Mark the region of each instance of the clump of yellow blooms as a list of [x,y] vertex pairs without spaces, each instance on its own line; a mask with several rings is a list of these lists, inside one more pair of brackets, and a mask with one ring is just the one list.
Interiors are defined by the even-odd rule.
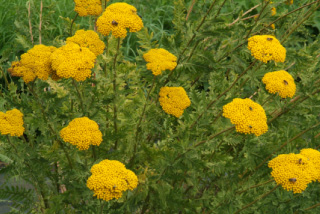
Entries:
[[77,118],[73,120],[69,123],[67,127],[63,128],[60,132],[60,136],[64,141],[76,146],[80,150],[86,150],[88,149],[90,145],[94,145],[98,146],[101,144],[102,140],[102,134],[97,123],[94,121],[86,117],[81,117],[83,118]]
[[279,70],[281,71],[270,72],[265,74],[261,81],[265,84],[266,84],[266,90],[270,93],[274,94],[279,93],[279,94],[282,98],[293,97],[296,91],[296,86],[293,78],[289,73],[284,70]]
[[127,35],[127,29],[128,27],[130,32],[136,32],[141,30],[143,26],[143,23],[141,19],[138,15],[135,7],[126,3],[113,3],[107,7],[103,14],[99,17],[96,24],[97,25],[97,29],[102,35],[108,36],[112,31],[112,35],[117,38],[125,38]]
[[75,43],[79,45],[80,47],[84,47],[89,48],[90,52],[91,51],[97,56],[103,53],[105,46],[104,42],[100,40],[100,39],[97,33],[91,30],[86,30],[88,31],[82,30],[78,30],[75,34],[74,36],[67,38],[66,43]]
[[77,44],[73,43],[69,43],[59,48],[51,55],[52,63],[52,68],[56,71],[56,75],[61,78],[72,78],[78,81],[83,81],[87,78],[91,77],[91,70],[94,66],[96,55],[91,51],[87,48],[81,47]]
[[288,191],[293,191],[293,193],[300,193],[306,189],[308,184],[317,179],[319,179],[320,174],[319,167],[315,164],[319,164],[320,158],[320,154],[318,151],[311,149],[303,149],[300,154],[296,154],[292,153],[288,154],[282,154],[273,159],[268,163],[268,167],[272,169],[271,175],[275,180],[278,185],[282,185],[282,187]]
[[274,7],[272,7],[271,12],[272,17],[273,16],[276,15],[276,8]]
[[[101,0],[74,0],[75,4],[75,12],[77,12],[79,16],[86,16],[93,15],[97,16],[101,14],[102,13],[102,9]],[[108,1],[110,0],[106,0]]]
[[250,50],[253,57],[265,63],[266,63],[271,60],[273,60],[276,62],[284,62],[286,57],[286,50],[274,36],[268,35],[256,35],[254,36],[249,38],[248,41],[248,49]]
[[4,112],[0,112],[0,132],[2,135],[6,135],[10,134],[12,136],[18,136],[18,137],[22,136],[25,129],[24,130],[23,123],[24,125],[23,119],[23,115],[19,110],[15,109],[11,110],[10,110],[5,113]]
[[161,48],[157,49],[152,49],[143,55],[143,57],[147,63],[147,69],[152,71],[152,72],[155,76],[159,75],[164,71],[167,69],[171,71],[172,70],[177,66],[177,57],[172,54],[166,50]]
[[223,106],[223,116],[230,119],[231,123],[234,124],[237,132],[248,134],[254,134],[258,136],[265,133],[268,129],[267,122],[267,118],[264,110],[262,106],[248,98],[244,99],[239,98],[235,98],[233,101]]
[[191,102],[184,89],[185,88],[179,87],[163,87],[160,89],[159,96],[159,101],[162,108],[166,113],[173,115],[178,118],[182,115],[185,109],[191,105]]
[[47,46],[40,44],[41,45],[36,45],[26,53],[22,54],[21,56],[21,60],[12,62],[12,64],[8,71],[10,72],[12,76],[15,76],[22,77],[25,83],[28,83],[35,80],[37,77],[42,80],[47,80],[49,76],[53,73],[53,71],[51,67],[51,61],[50,57],[52,54],[56,49],[55,47],[51,46]]
[[114,160],[108,160],[106,159],[97,164],[93,165],[91,169],[92,175],[88,178],[87,183],[87,187],[94,192],[94,197],[95,195],[98,199],[102,199],[108,201],[113,199],[117,199],[121,197],[123,192],[128,190],[132,190],[137,187],[138,183],[138,179],[134,172],[130,170],[126,169],[125,165],[118,161]]

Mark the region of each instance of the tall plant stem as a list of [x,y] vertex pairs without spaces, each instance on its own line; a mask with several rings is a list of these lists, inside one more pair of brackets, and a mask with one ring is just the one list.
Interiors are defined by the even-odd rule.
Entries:
[[302,20],[295,26],[282,38],[281,43],[284,43],[293,32],[308,19],[320,6],[319,4],[318,6],[314,8],[310,8],[303,16]]
[[155,82],[156,76],[154,76],[152,84],[148,92],[144,106],[140,118],[136,127],[135,142],[134,147],[133,156],[130,161],[131,163],[134,160],[136,152],[138,141],[139,129],[145,112],[147,104],[148,104],[148,100],[155,84]]
[[276,186],[268,192],[258,198],[245,206],[237,211],[236,210],[235,214],[239,213],[244,210],[251,206],[258,201],[264,198],[270,194],[274,191],[280,186],[278,185]]
[[80,103],[83,114],[84,115],[86,115],[86,112],[84,106],[83,99],[82,97],[78,86],[74,79],[72,79],[72,83],[74,86],[76,90]]
[[41,0],[40,5],[40,10],[39,19],[40,19],[39,26],[39,44],[42,44],[41,29],[42,31],[42,13],[43,5],[43,1]]
[[[195,38],[201,27],[204,23],[207,17],[213,8],[217,0],[214,0],[210,6],[206,13],[197,27],[193,35],[187,43],[186,47],[183,49],[179,55],[177,62],[177,66],[179,64],[181,60],[183,55],[185,52],[189,47],[192,42]],[[173,69],[169,74],[166,80],[163,85],[165,85],[170,81],[170,77],[171,77],[175,69]]]
[[269,183],[274,182],[274,179],[271,179],[267,181],[256,185],[254,185],[246,189],[241,191],[237,191],[236,194],[240,194],[245,192],[251,189],[259,187]]
[[[303,211],[307,211],[315,208],[319,206],[320,206],[320,203],[318,203],[314,205],[303,210]],[[296,211],[295,213],[294,211],[294,214],[298,214],[299,212],[300,211]]]
[[208,109],[217,101],[228,92],[232,89],[241,77],[246,74],[249,69],[254,66],[254,64],[258,61],[256,60],[250,64],[234,81],[229,88],[228,88],[223,92],[219,95],[218,96],[217,98],[209,103],[206,108],[197,118],[190,127],[191,130],[195,125],[196,125],[199,120]]
[[[113,72],[114,76],[113,81],[114,101],[114,125],[115,135],[118,135],[117,134],[118,130],[117,125],[117,107],[116,103],[117,99],[117,95],[116,78],[117,78],[116,67],[117,57],[119,52],[120,46],[120,38],[118,38],[117,48],[116,53],[114,57],[113,66]],[[116,136],[115,145],[114,144],[114,149],[117,149],[118,143],[118,141],[117,136]]]
[[35,98],[35,99],[39,106],[42,113],[43,118],[46,122],[51,133],[56,138],[64,152],[68,161],[70,168],[73,169],[72,163],[67,151],[66,150],[63,144],[59,138],[58,135],[54,129],[49,122],[49,119],[46,113],[42,103],[39,98],[37,94],[34,90],[32,86],[31,88],[29,84],[27,84],[27,87],[31,93]]
[[78,12],[73,19],[71,23],[69,35],[72,36],[72,31],[73,25],[78,16]]
[[100,200],[100,214],[103,214],[104,201],[101,199]]
[[28,9],[28,15],[29,27],[29,31],[31,39],[32,45],[34,45],[34,42],[32,30],[31,17],[31,1],[29,0]]

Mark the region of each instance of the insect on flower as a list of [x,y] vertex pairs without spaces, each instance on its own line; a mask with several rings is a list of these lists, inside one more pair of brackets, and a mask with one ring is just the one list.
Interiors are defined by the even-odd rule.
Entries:
[[252,111],[253,111],[253,109],[250,105],[249,109]]
[[284,84],[287,85],[288,85],[288,82],[285,80],[283,80]]
[[113,187],[114,191],[116,189],[116,185],[114,185]]
[[297,180],[296,178],[289,178],[289,181],[294,184]]
[[269,37],[267,39],[268,41],[272,41],[274,39]]
[[298,161],[298,164],[302,164],[302,160],[301,157]]
[[249,126],[250,130],[252,127],[250,124]]
[[117,23],[114,19],[112,22],[112,25],[117,26],[118,25],[118,21]]

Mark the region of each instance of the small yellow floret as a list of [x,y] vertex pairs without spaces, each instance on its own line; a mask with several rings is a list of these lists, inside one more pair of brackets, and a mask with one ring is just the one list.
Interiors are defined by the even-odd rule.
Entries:
[[25,129],[24,130],[23,123],[24,125],[23,119],[23,115],[19,110],[15,109],[11,110],[10,110],[5,113],[4,112],[0,112],[0,132],[2,135],[6,135],[10,134],[12,136],[18,136],[18,137],[22,136]]
[[276,8],[274,7],[272,7],[271,12],[272,17],[273,16],[276,15]]
[[288,0],[284,3],[288,5],[289,5],[293,4],[293,0]]
[[267,122],[267,118],[264,110],[261,105],[252,101],[253,100],[246,98],[247,99],[235,98],[233,101],[223,106],[223,116],[230,119],[231,123],[234,124],[237,132],[248,134],[254,134],[258,136],[265,133],[268,129]]
[[60,135],[62,139],[66,142],[68,142],[76,146],[80,150],[88,150],[90,145],[94,145],[98,146],[101,144],[102,140],[102,134],[97,123],[94,121],[86,117],[81,117],[83,118],[77,118],[73,120],[69,123],[67,127],[63,128],[60,132]]
[[97,56],[103,53],[105,46],[104,42],[100,40],[100,39],[97,33],[91,30],[86,30],[88,31],[82,30],[78,30],[73,37],[71,37],[67,38],[66,43],[75,43],[82,47],[90,48],[88,49],[91,51]]
[[[76,11],[79,15],[80,16],[86,16],[93,15],[97,16],[101,14],[102,13],[102,9],[101,0],[74,0],[75,4],[75,13]],[[106,0],[108,1],[110,0]]]
[[274,94],[279,93],[279,94],[282,98],[293,97],[296,91],[296,86],[293,78],[289,73],[284,70],[279,70],[281,71],[270,72],[265,74],[261,81],[265,84],[266,84],[266,90],[270,93]]
[[131,190],[137,187],[138,183],[138,179],[134,172],[125,168],[125,165],[118,161],[114,160],[108,160],[106,159],[95,165],[91,168],[92,175],[88,178],[87,183],[87,187],[94,192],[94,197],[95,195],[98,199],[102,199],[108,201],[113,199],[117,199],[121,197],[124,191]]
[[317,172],[314,165],[308,158],[301,154],[289,153],[291,154],[282,154],[273,159],[268,163],[268,167],[272,169],[271,175],[275,180],[278,185],[282,185],[282,187],[288,191],[293,191],[293,193],[300,193],[306,189],[308,184],[316,180],[319,176],[319,172]]
[[97,29],[102,35],[108,36],[112,31],[112,35],[117,38],[125,38],[127,35],[127,29],[128,27],[130,32],[135,32],[140,31],[143,27],[143,23],[141,19],[138,15],[135,7],[126,3],[113,3],[107,7],[105,11],[98,19],[96,25],[97,25]]
[[56,71],[56,75],[61,78],[72,78],[78,81],[83,81],[87,78],[91,77],[91,70],[94,66],[96,55],[87,48],[81,47],[77,44],[73,43],[69,43],[59,48],[51,55],[52,63],[52,68]]
[[159,96],[159,101],[162,108],[166,113],[173,115],[178,118],[182,115],[185,109],[191,105],[191,102],[184,89],[185,88],[179,87],[163,87],[160,89]]
[[152,71],[152,72],[155,76],[159,75],[164,71],[167,69],[171,71],[172,70],[177,66],[177,57],[172,54],[166,50],[161,48],[157,49],[152,49],[143,55],[143,57],[147,63],[147,69]]
[[286,50],[274,36],[268,35],[257,35],[248,39],[248,49],[250,50],[253,57],[265,63],[266,63],[271,60],[273,60],[276,62],[284,62],[286,57]]

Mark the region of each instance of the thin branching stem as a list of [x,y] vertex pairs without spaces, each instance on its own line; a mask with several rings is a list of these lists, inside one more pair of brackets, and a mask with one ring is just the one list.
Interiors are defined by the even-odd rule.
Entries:
[[76,90],[80,103],[83,114],[84,116],[86,113],[86,111],[84,107],[83,99],[80,92],[79,88],[76,81],[73,79],[72,78],[72,83]]
[[71,23],[69,35],[72,36],[72,31],[73,25],[78,16],[78,12],[73,19]]
[[[117,107],[116,103],[117,99],[117,91],[116,80],[117,76],[116,67],[117,57],[119,53],[120,45],[120,38],[118,38],[117,48],[116,53],[114,57],[113,66],[113,75],[114,73],[113,82],[114,100],[114,127],[115,135],[118,135],[117,134],[118,130],[117,123]],[[116,136],[115,145],[114,144],[114,149],[117,149],[118,145],[118,141],[117,136]]]
[[273,180],[275,179],[271,179],[267,181],[256,185],[254,185],[246,189],[241,191],[237,191],[236,194],[240,194],[245,192],[251,189],[255,188],[268,184],[275,181]]
[[276,186],[268,192],[264,194],[255,200],[248,204],[242,208],[235,212],[235,214],[239,213],[244,210],[248,208],[258,201],[264,198],[276,190],[279,186],[278,184],[277,186]]
[[32,44],[33,46],[34,44],[34,42],[32,30],[31,17],[31,1],[29,0],[28,9],[28,15],[29,27],[29,31]]
[[43,1],[41,0],[40,5],[40,9],[39,20],[40,18],[39,25],[39,44],[42,44],[41,29],[42,31],[42,15],[43,5]]

